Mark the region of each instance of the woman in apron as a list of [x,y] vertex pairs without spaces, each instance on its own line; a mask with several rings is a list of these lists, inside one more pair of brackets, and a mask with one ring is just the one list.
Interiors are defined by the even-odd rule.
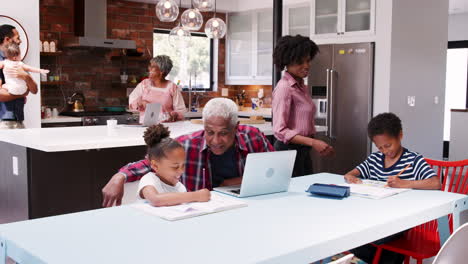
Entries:
[[173,122],[184,119],[184,113],[187,111],[184,102],[182,95],[176,84],[166,79],[166,77],[170,72],[172,70],[173,64],[170,58],[165,55],[160,55],[151,59],[148,68],[150,77],[139,83],[129,97],[129,105],[131,110],[138,110],[140,113],[140,121],[144,120],[144,116],[146,104],[151,103],[159,103],[162,105],[161,118],[162,122]]

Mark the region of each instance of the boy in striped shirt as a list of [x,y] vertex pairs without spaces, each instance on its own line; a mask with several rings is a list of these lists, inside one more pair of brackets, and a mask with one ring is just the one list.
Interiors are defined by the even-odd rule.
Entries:
[[[345,175],[346,182],[351,183],[361,183],[360,178],[381,181],[386,181],[389,187],[398,188],[427,189],[441,189],[440,180],[424,159],[422,155],[402,147],[401,142],[403,135],[401,121],[394,113],[383,113],[372,118],[368,125],[368,133],[369,137],[380,151],[371,154],[367,159]],[[401,172],[400,176],[396,176]]]

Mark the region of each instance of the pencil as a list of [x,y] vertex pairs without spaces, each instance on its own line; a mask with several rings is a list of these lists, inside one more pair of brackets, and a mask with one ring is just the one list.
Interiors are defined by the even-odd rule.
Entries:
[[396,176],[397,177],[399,177],[403,172],[404,174],[404,171],[408,169],[411,165],[411,163],[409,164],[399,172]]

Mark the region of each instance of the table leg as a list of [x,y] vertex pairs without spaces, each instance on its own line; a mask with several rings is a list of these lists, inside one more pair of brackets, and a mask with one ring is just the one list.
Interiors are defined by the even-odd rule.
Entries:
[[446,242],[450,235],[449,224],[448,220],[448,216],[444,216],[437,219],[438,223],[438,229],[440,241],[440,246],[442,247],[445,242]]
[[453,211],[453,229],[454,231],[461,225],[460,220],[460,216],[462,211],[468,210],[468,197],[466,197],[455,202],[453,206],[454,206]]
[[[455,231],[460,225],[460,216],[462,211],[468,210],[468,197],[466,197],[454,202],[453,207],[453,231]],[[441,246],[446,242],[450,235],[448,218],[449,217],[445,216],[444,217],[438,218],[438,227]]]
[[0,264],[6,264],[7,257],[6,252],[6,242],[1,236],[0,239]]

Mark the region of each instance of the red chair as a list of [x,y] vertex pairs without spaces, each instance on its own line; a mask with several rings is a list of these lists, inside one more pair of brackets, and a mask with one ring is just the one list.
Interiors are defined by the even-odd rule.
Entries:
[[[418,264],[422,264],[422,260],[436,256],[441,247],[439,237],[437,219],[413,228],[406,232],[402,237],[391,242],[379,245],[372,244],[378,248],[373,260],[373,264],[378,264],[383,249],[399,253],[405,255],[405,264],[409,264],[410,257],[416,259]],[[468,159],[459,161],[440,161],[425,158],[428,163],[434,170],[442,182],[441,190],[444,191],[464,194],[468,194]],[[452,220],[452,215],[449,215],[449,223],[450,233],[453,233]]]

